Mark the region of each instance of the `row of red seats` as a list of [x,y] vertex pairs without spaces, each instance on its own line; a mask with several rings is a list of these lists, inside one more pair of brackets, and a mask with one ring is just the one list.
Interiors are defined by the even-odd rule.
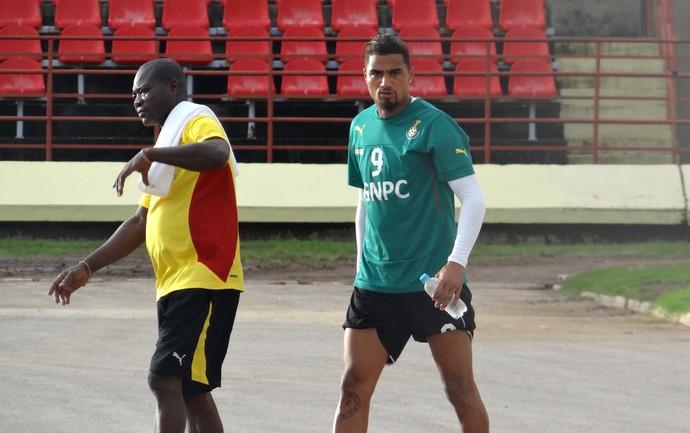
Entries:
[[[549,59],[550,51],[543,30],[524,27],[513,29],[506,33],[501,57],[497,55],[496,46],[490,31],[483,28],[460,28],[453,33],[449,55],[443,53],[441,41],[435,29],[422,27],[408,27],[399,32],[400,37],[407,42],[413,56],[433,59],[442,63],[446,58],[455,64],[467,57],[490,57],[495,62],[500,59],[509,64],[520,58],[533,57]],[[361,27],[349,27],[342,30],[336,40],[334,55],[329,54],[323,33],[316,27],[296,27],[286,29],[282,37],[279,59],[284,62],[300,57],[307,57],[326,63],[332,57],[339,63],[351,58],[361,58],[364,41],[378,34],[375,30]],[[64,63],[79,63],[100,64],[106,59],[105,45],[100,29],[93,26],[67,26],[61,34],[57,53],[58,59]],[[153,29],[141,26],[128,26],[116,29],[111,49],[112,61],[122,64],[139,64],[158,56],[159,51]],[[182,26],[171,29],[167,36],[165,53],[185,64],[208,64],[215,58],[207,31],[199,27]],[[260,27],[243,26],[230,29],[225,48],[225,59],[231,62],[243,57],[261,57],[268,60],[273,57],[268,31]],[[20,55],[41,60],[44,56],[37,29],[24,25],[11,25],[0,29],[0,59]]]
[[[552,98],[557,96],[554,77],[549,63],[539,59],[520,59],[513,64],[509,76],[507,96],[525,98],[545,97]],[[487,95],[493,99],[503,96],[495,64],[481,59],[467,59],[458,63],[453,81],[453,96],[464,98],[483,98]],[[233,98],[249,98],[266,97],[269,91],[275,94],[276,90],[270,73],[271,67],[267,62],[257,59],[242,59],[230,65],[226,92]],[[325,67],[322,63],[309,59],[287,61],[282,73],[280,96],[315,96],[328,97],[330,93]],[[6,60],[0,65],[0,71],[14,71],[0,74],[0,96],[37,97],[45,95],[45,86],[40,63],[30,58],[17,57]],[[411,94],[426,98],[444,98],[449,96],[442,70],[437,62],[426,59],[414,59],[413,63],[416,73],[411,85]],[[369,94],[362,75],[362,64],[360,60],[349,60],[341,64],[337,78],[336,92],[337,96],[367,99]]]
[[[500,0],[498,23],[498,29],[504,32],[516,27],[529,26],[544,30],[546,26],[545,12],[546,0]],[[491,10],[491,0],[444,0],[446,11],[445,28],[450,31],[465,27],[482,27],[492,30],[494,26]],[[428,26],[438,30],[441,25],[435,0],[395,0],[387,2],[391,8],[391,25],[396,31],[411,26]],[[332,6],[330,27],[337,32],[348,26],[361,26],[378,30],[380,26],[378,11],[378,0],[331,1]],[[322,0],[281,0],[276,2],[278,6],[276,26],[280,32],[295,26],[313,26],[323,29],[325,25]],[[161,21],[162,28],[167,30],[184,25],[193,25],[209,29],[208,0],[164,0]],[[132,24],[155,28],[154,0],[109,0],[107,25],[113,30]],[[102,26],[101,10],[99,0],[52,0],[55,5],[54,26],[59,30],[75,24]],[[224,6],[223,27],[227,29],[242,25],[255,25],[269,29],[271,25],[268,1],[222,0]],[[38,28],[43,24],[40,6],[43,0],[0,0],[0,27],[15,24],[23,24]]]

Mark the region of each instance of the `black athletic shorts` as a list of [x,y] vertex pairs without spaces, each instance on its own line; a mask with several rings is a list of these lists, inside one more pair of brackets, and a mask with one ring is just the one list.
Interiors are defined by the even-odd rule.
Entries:
[[182,388],[184,396],[191,396],[207,392],[221,385],[221,368],[227,351],[241,292],[233,289],[214,290],[204,289],[186,289],[173,292],[159,299],[157,303],[158,323],[158,340],[151,360],[150,371],[158,374],[182,378]]
[[380,293],[355,287],[352,294],[345,322],[343,328],[365,329],[370,328],[376,328],[379,338],[389,355],[388,363],[391,364],[397,361],[411,335],[417,342],[426,342],[429,336],[455,330],[465,330],[472,336],[475,328],[474,315],[474,310],[471,304],[472,295],[467,285],[463,285],[461,298],[467,306],[467,310],[461,318],[455,319],[447,313],[436,308],[430,296],[424,291],[399,294]]

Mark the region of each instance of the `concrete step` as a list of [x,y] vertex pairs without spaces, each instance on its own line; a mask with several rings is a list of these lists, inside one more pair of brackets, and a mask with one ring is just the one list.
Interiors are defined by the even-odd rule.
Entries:
[[[600,124],[598,128],[598,135],[599,141],[605,141],[616,143],[611,145],[635,147],[639,146],[652,147],[667,147],[671,145],[671,127],[667,125],[631,124]],[[588,124],[564,123],[564,135],[567,141],[576,140],[592,140],[594,133],[593,125]]]
[[[600,44],[600,51],[602,55],[654,56],[659,54],[660,50],[659,44],[655,42],[632,41],[630,42],[604,42]],[[569,42],[555,42],[554,51],[557,57],[560,55],[579,54],[594,55],[596,52],[596,44],[593,42]]]
[[[664,101],[649,100],[645,101],[640,101],[621,99],[599,99],[598,115],[600,119],[618,119],[629,118],[649,120],[665,120],[667,117],[667,107]],[[560,115],[563,118],[594,118],[594,101],[590,99],[562,99]]]
[[[614,152],[599,152],[597,162],[600,164],[619,164],[623,165],[640,164],[656,165],[663,164],[669,164],[673,163],[673,158],[669,152],[645,152],[643,156],[639,152],[618,151]],[[569,164],[592,164],[593,157],[591,153],[574,152],[567,155]]]

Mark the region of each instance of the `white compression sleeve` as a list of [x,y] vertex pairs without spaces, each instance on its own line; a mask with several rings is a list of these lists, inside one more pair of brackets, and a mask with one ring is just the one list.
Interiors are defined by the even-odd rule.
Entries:
[[447,260],[458,263],[465,267],[467,266],[469,255],[476,241],[479,234],[485,213],[486,206],[483,195],[480,189],[475,175],[471,175],[462,178],[453,180],[448,182],[449,186],[460,201],[461,205],[456,238],[453,249]]

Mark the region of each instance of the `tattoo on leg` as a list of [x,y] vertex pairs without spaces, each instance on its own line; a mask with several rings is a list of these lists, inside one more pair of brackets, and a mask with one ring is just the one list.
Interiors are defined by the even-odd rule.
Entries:
[[355,393],[351,392],[344,392],[341,404],[339,416],[338,414],[337,418],[337,422],[347,419],[355,415],[359,411],[361,403],[359,396]]

